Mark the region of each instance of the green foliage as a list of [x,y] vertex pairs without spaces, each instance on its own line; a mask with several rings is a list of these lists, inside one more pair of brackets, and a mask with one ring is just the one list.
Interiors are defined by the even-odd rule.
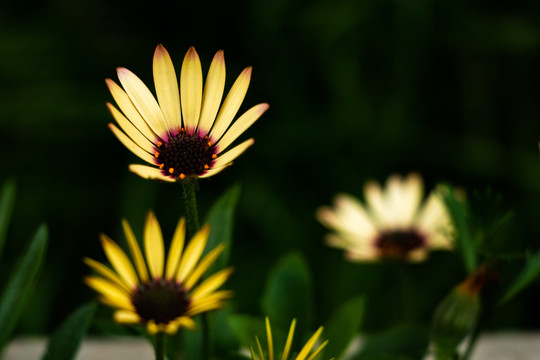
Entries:
[[506,291],[501,300],[499,304],[502,304],[508,301],[514,297],[533,281],[540,272],[540,251],[538,251],[532,255],[527,257],[526,264],[516,278],[509,287]]
[[358,332],[363,318],[365,301],[363,294],[349,300],[339,307],[332,315],[325,326],[323,336],[325,339],[329,340],[328,344],[324,350],[325,357],[331,357],[337,359],[341,358],[350,342]]
[[466,203],[457,196],[455,191],[451,186],[446,186],[443,193],[445,202],[455,225],[457,233],[457,242],[458,248],[462,256],[467,272],[471,273],[477,266],[476,245],[468,224],[466,210]]
[[235,185],[230,188],[220,197],[216,200],[209,212],[205,222],[211,224],[212,229],[209,235],[208,242],[205,251],[207,253],[217,246],[222,243],[226,246],[224,251],[209,270],[210,273],[226,267],[229,261],[229,256],[233,243],[232,237],[234,220],[234,214],[241,190],[240,185]]
[[81,306],[74,311],[61,325],[55,332],[49,340],[46,352],[42,359],[45,360],[70,360],[75,358],[79,347],[91,323],[97,307],[95,303],[92,302]]
[[35,288],[45,255],[48,239],[48,231],[46,225],[42,224],[38,229],[32,239],[28,248],[17,264],[4,290],[2,297],[0,297],[0,336],[0,351],[6,344],[12,332]]
[[302,335],[310,323],[312,306],[311,275],[306,263],[302,255],[298,253],[291,253],[282,257],[274,267],[270,271],[268,279],[261,303],[263,312],[269,317],[272,325],[282,329],[288,328],[293,318],[297,318],[297,331]]
[[2,250],[6,239],[7,234],[7,230],[9,225],[15,201],[16,189],[16,185],[14,181],[10,179],[4,182],[0,191],[0,255],[2,254]]

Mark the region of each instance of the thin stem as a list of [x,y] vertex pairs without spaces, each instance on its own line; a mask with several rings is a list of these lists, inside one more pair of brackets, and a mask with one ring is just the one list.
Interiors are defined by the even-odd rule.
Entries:
[[193,177],[189,177],[181,181],[183,187],[186,210],[187,226],[187,232],[189,238],[193,236],[200,228],[199,224],[197,204],[196,193],[199,187],[198,186],[197,178]]
[[480,330],[480,326],[477,326],[474,330],[471,336],[467,345],[467,347],[462,357],[460,358],[463,360],[468,360],[472,354],[472,352],[481,332]]
[[201,315],[202,319],[202,327],[201,325],[203,338],[202,339],[202,355],[203,359],[210,359],[211,350],[210,347],[210,343],[209,324],[208,313],[204,313]]
[[165,345],[166,347],[165,340],[165,333],[160,331],[156,333],[155,338],[155,345],[154,347],[156,360],[165,360]]

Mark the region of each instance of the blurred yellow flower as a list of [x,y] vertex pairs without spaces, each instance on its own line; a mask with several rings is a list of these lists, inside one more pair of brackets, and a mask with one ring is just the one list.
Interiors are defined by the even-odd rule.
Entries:
[[131,171],[144,178],[173,182],[188,177],[209,177],[217,174],[255,142],[250,138],[229,150],[230,145],[268,109],[269,105],[265,103],[259,104],[248,110],[233,123],[235,117],[245,97],[250,81],[252,68],[248,67],[239,76],[221,105],[225,83],[225,64],[223,50],[217,52],[210,66],[203,92],[203,78],[201,65],[198,54],[192,46],[188,51],[182,65],[179,85],[171,58],[163,45],[158,45],[155,51],[153,61],[153,72],[157,100],[148,88],[135,74],[124,68],[118,68],[117,73],[122,88],[110,79],[105,79],[110,91],[121,111],[108,102],[107,106],[121,129],[113,124],[108,125],[119,140],[136,155],[153,166],[137,165],[133,164],[129,167]]
[[422,261],[430,249],[451,249],[453,244],[452,235],[454,231],[450,216],[440,194],[436,191],[431,192],[423,205],[422,203],[424,192],[422,179],[416,174],[411,174],[405,178],[394,175],[387,180],[385,189],[381,189],[379,183],[370,182],[365,185],[364,191],[366,206],[351,195],[342,194],[335,197],[335,207],[321,207],[316,214],[319,221],[335,233],[327,235],[326,240],[329,245],[345,249],[347,258],[351,261],[373,261],[381,259],[391,259],[413,261]]
[[[298,354],[291,359],[298,360],[314,360],[316,357],[326,345],[328,341],[327,341],[317,346],[317,341],[323,330],[323,327],[320,327],[307,342]],[[252,346],[250,349],[252,357],[252,360],[274,360],[274,353],[273,340],[270,322],[268,318],[265,318],[268,348],[267,351],[267,356],[265,357],[261,344],[258,338],[256,337],[257,351],[256,353]],[[292,344],[296,322],[295,318],[291,324],[284,350],[280,358],[282,360],[288,360]]]
[[103,248],[113,269],[86,257],[85,262],[101,276],[87,276],[84,281],[100,294],[102,302],[116,309],[114,319],[120,323],[138,323],[145,324],[149,333],[154,334],[158,332],[175,333],[180,327],[195,328],[193,317],[201,313],[221,308],[224,300],[232,296],[231,292],[226,290],[216,291],[232,273],[232,269],[228,268],[217,272],[198,284],[201,278],[225,248],[222,244],[218,246],[201,259],[211,229],[205,225],[184,248],[185,236],[185,222],[182,218],[177,225],[165,264],[164,242],[160,226],[153,212],[148,212],[144,233],[144,246],[146,261],[143,257],[141,250],[128,222],[124,220],[123,227],[133,260],[133,263],[123,250],[105,234],[101,236]]

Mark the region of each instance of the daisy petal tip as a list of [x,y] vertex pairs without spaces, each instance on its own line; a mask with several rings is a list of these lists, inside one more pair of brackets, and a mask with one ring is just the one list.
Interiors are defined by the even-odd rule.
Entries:
[[246,76],[244,77],[250,78],[252,73],[252,66],[249,66],[243,70],[241,75]]
[[166,55],[168,55],[168,52],[162,44],[158,44],[155,50],[154,54],[154,58],[160,58]]
[[186,58],[190,58],[193,59],[198,58],[198,55],[194,47],[195,46],[190,46],[186,55]]

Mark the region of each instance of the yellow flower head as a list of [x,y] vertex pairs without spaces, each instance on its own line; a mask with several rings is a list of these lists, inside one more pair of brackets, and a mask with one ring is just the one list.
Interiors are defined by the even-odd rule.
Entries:
[[[323,327],[320,327],[307,342],[298,354],[290,360],[313,360],[322,350],[326,346],[328,341],[327,341],[317,346],[317,341],[323,330]],[[261,344],[258,338],[256,336],[257,352],[251,347],[252,360],[275,360],[274,353],[273,340],[270,322],[267,317],[265,320],[266,325],[267,341],[268,344],[267,357],[265,357]],[[294,334],[296,322],[295,318],[291,324],[285,347],[280,358],[282,360],[288,360],[290,352]]]
[[225,82],[225,64],[223,51],[217,52],[210,66],[204,88],[201,64],[197,53],[193,47],[188,50],[182,65],[179,84],[171,58],[163,45],[158,45],[154,54],[153,69],[156,98],[141,80],[134,74],[125,68],[117,68],[117,74],[122,88],[110,79],[105,79],[108,87],[120,110],[108,102],[108,107],[121,129],[113,124],[108,125],[116,136],[130,151],[153,166],[137,165],[130,165],[130,170],[143,178],[173,182],[188,177],[209,177],[216,174],[231,164],[233,160],[255,142],[251,138],[228,150],[230,145],[268,109],[269,105],[265,103],[254,106],[233,122],[246,94],[250,81],[252,68],[248,67],[240,74],[222,104]]
[[454,230],[448,211],[438,191],[432,191],[423,205],[422,203],[424,192],[422,179],[416,174],[410,174],[407,178],[402,178],[396,175],[390,177],[387,181],[385,189],[381,189],[380,184],[373,182],[367,183],[364,189],[366,205],[350,195],[342,194],[335,197],[335,208],[323,207],[316,212],[320,222],[336,233],[327,235],[327,243],[331,246],[345,249],[347,258],[352,261],[373,261],[381,259],[390,259],[414,261],[424,260],[430,249],[451,249],[453,242],[452,237]]
[[201,259],[210,231],[209,226],[204,226],[185,247],[185,220],[181,219],[178,223],[165,264],[164,242],[160,226],[153,212],[148,212],[144,233],[145,259],[128,222],[124,220],[123,227],[133,261],[126,254],[118,245],[105,235],[101,236],[103,248],[113,269],[86,257],[85,262],[100,275],[85,277],[85,282],[100,294],[102,302],[116,309],[114,319],[121,323],[138,323],[145,324],[148,332],[152,334],[163,331],[173,335],[180,327],[195,328],[193,317],[201,313],[221,308],[225,300],[233,294],[227,290],[216,291],[232,273],[232,268],[221,270],[210,276],[199,284],[201,278],[225,248],[222,243]]

